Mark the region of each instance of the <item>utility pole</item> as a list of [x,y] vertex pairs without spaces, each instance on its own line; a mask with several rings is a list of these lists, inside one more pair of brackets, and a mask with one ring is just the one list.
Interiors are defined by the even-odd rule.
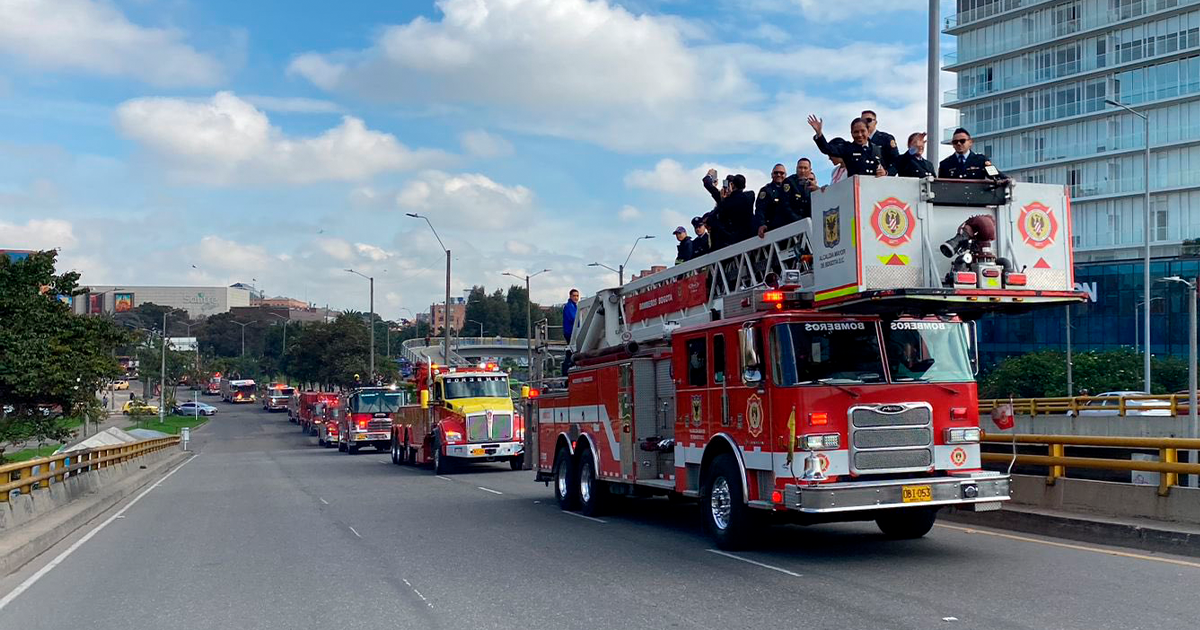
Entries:
[[1072,355],[1071,320],[1071,304],[1066,305],[1066,323],[1065,327],[1066,339],[1066,367],[1067,393],[1068,397],[1074,397],[1073,376],[1073,359]]
[[1151,391],[1150,305],[1151,286],[1150,263],[1151,243],[1150,232],[1151,226],[1150,215],[1151,211],[1150,184],[1150,173],[1149,169],[1151,155],[1150,134],[1150,124],[1148,112],[1140,112],[1112,99],[1105,99],[1105,103],[1119,107],[1142,119],[1144,124],[1144,161],[1143,176],[1144,180],[1143,203],[1144,244],[1143,261],[1143,280],[1144,284],[1143,297],[1146,307],[1142,321],[1144,341],[1143,364],[1144,390],[1148,395]]
[[[544,269],[531,275],[527,274],[523,277],[525,282],[526,293],[527,311],[527,369],[531,377],[533,372],[533,343],[532,334],[531,305],[530,282],[531,278],[550,271],[549,269]],[[523,278],[513,273],[505,272],[501,275],[509,276],[518,279]],[[532,378],[528,379],[532,382]]]
[[373,300],[374,290],[374,278],[351,269],[346,269],[346,271],[369,280],[369,305],[370,311],[369,315],[370,329],[369,374],[369,380],[374,384],[375,374],[375,329]]
[[244,323],[238,322],[232,322],[242,327],[241,344],[241,354],[240,356],[244,357],[245,353],[245,330],[247,326],[257,322],[257,320],[252,321]]
[[[451,282],[451,250],[445,247],[431,221],[426,216],[415,213],[406,213],[406,216],[422,219],[426,221],[438,242],[446,254],[446,276],[445,297],[444,324],[443,358],[446,364],[450,364],[450,304]],[[431,306],[431,334],[432,336],[433,317],[432,319],[433,310]]]
[[927,159],[934,164],[938,164],[938,148],[940,136],[938,132],[940,106],[939,87],[940,70],[939,66],[940,46],[940,35],[939,31],[940,13],[939,0],[929,0],[928,33],[927,86],[927,132],[926,155]]
[[165,310],[163,313],[163,323],[162,330],[163,334],[162,341],[161,366],[160,377],[159,415],[160,424],[164,423],[166,397],[165,376],[166,378],[165,363],[167,344],[167,314]]

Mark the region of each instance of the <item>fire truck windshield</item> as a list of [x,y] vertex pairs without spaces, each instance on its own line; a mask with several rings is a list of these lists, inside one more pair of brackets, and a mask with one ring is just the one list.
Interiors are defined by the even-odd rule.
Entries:
[[974,380],[973,371],[968,352],[965,324],[934,321],[894,321],[885,325],[884,337],[891,377],[894,382],[921,381],[950,382],[968,382]]
[[361,392],[351,398],[349,406],[352,413],[392,413],[398,411],[402,405],[402,395],[397,392]]
[[253,384],[246,385],[231,385],[231,388],[234,393],[238,393],[244,395],[252,395],[256,393],[256,386]]
[[883,381],[883,369],[875,324],[870,322],[807,322],[775,325],[770,333],[774,383],[783,386],[836,383],[866,383]]
[[270,395],[273,397],[291,397],[294,393],[294,389],[289,387],[290,388],[279,388],[271,390]]
[[447,399],[469,398],[476,397],[510,397],[510,394],[506,376],[489,376],[487,377],[471,377],[449,378],[445,379],[445,395]]

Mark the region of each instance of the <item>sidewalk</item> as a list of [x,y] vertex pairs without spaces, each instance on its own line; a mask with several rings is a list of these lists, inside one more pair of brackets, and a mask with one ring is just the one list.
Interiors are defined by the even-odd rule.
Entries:
[[1002,510],[978,513],[953,509],[944,510],[941,515],[944,520],[961,524],[1012,531],[1106,545],[1126,547],[1151,552],[1200,557],[1200,526],[1183,523],[1140,518],[1116,517],[1087,512],[1056,510],[1006,502]]

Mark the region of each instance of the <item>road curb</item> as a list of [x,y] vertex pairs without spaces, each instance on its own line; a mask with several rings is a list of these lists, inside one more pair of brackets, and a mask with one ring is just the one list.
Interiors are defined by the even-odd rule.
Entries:
[[950,508],[941,514],[944,520],[967,525],[1006,530],[1091,543],[1125,547],[1151,552],[1200,557],[1200,533],[1171,528],[1171,523],[1151,524],[1143,522],[1125,522],[1097,516],[1027,510],[1006,505],[1003,510],[978,513]]
[[82,481],[93,475],[97,476],[88,483],[101,484],[105,481],[111,482],[60,505],[52,505],[56,501],[50,498],[50,490],[71,481],[34,491],[43,500],[51,503],[43,516],[8,530],[0,529],[0,577],[10,575],[120,502],[160,477],[163,472],[172,468],[191,456],[191,452],[166,450],[108,468],[78,476],[77,480]]

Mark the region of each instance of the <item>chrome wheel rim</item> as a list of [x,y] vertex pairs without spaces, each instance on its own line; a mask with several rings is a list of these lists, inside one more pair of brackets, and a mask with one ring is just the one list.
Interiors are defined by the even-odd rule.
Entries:
[[584,504],[590,503],[590,498],[591,488],[594,477],[593,467],[589,462],[585,462],[580,473],[580,497]]
[[714,523],[718,529],[723,530],[728,529],[731,513],[731,495],[728,481],[723,477],[719,477],[714,480],[711,492],[710,501],[710,507]]
[[566,498],[568,491],[568,485],[565,473],[565,465],[561,460],[557,468],[556,479],[556,489],[560,498]]

